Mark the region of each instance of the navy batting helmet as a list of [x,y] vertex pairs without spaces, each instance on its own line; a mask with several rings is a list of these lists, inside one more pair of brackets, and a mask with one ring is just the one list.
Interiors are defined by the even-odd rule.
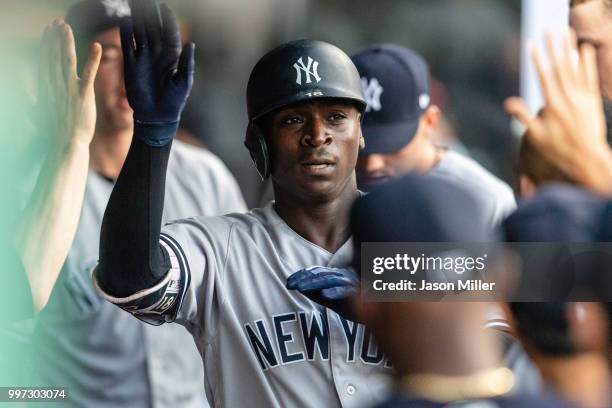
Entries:
[[251,72],[247,88],[247,107],[249,122],[246,134],[245,143],[260,175],[264,179],[270,175],[270,166],[266,141],[257,123],[258,119],[275,110],[294,103],[316,98],[343,98],[354,102],[363,113],[366,105],[358,72],[348,55],[334,45],[320,41],[305,39],[286,43],[270,51],[260,59]]

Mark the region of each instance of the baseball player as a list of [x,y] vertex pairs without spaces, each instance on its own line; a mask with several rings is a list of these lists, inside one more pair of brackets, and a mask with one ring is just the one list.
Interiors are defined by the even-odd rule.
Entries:
[[353,61],[359,71],[368,105],[362,126],[366,147],[360,152],[357,167],[358,182],[360,189],[368,190],[385,181],[411,172],[426,173],[452,180],[470,190],[480,208],[478,215],[486,220],[492,228],[497,226],[516,206],[512,190],[507,184],[497,178],[472,159],[453,151],[436,146],[432,139],[439,122],[441,113],[438,107],[431,103],[429,69],[423,58],[413,51],[393,44],[381,44],[368,47],[352,56]]
[[[91,271],[99,256],[99,234],[104,210],[132,139],[133,126],[133,112],[127,101],[123,78],[123,61],[118,22],[132,12],[127,2],[112,2],[96,0],[86,0],[75,5],[68,11],[66,19],[73,26],[78,50],[83,51],[94,41],[103,45],[103,55],[95,86],[98,115],[92,144],[85,198],[76,237],[48,306],[41,314],[35,327],[34,354],[37,383],[68,387],[70,397],[65,404],[69,406],[104,407],[207,407],[201,359],[190,334],[177,324],[156,328],[138,321],[102,299],[95,291],[91,283]],[[245,205],[235,180],[217,157],[204,150],[175,142],[169,159],[162,219],[167,220],[200,214],[212,215],[245,210]]]
[[[332,44],[311,40],[300,40],[284,44],[264,55],[252,70],[246,91],[249,123],[245,142],[262,177],[272,177],[276,201],[249,213],[178,220],[162,228],[160,206],[164,198],[163,186],[177,121],[188,94],[193,74],[192,45],[181,50],[173,46],[179,30],[167,12],[162,9],[161,25],[149,3],[121,27],[128,97],[136,122],[131,148],[108,204],[102,226],[99,264],[94,273],[95,284],[106,299],[141,319],[156,324],[174,321],[183,325],[192,333],[204,361],[207,394],[213,406],[304,407],[364,406],[376,402],[386,387],[390,365],[373,340],[370,331],[285,288],[286,277],[298,269],[312,265],[348,265],[353,253],[347,224],[352,201],[358,196],[354,168],[362,140],[360,122],[365,105],[358,73],[348,56]],[[176,66],[178,70],[161,70],[162,63]]]

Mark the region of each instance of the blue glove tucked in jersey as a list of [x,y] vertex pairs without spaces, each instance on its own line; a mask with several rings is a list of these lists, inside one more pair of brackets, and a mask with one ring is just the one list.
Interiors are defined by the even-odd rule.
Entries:
[[297,290],[310,299],[315,302],[331,309],[342,316],[350,320],[354,320],[349,298],[358,292],[359,284],[359,277],[353,270],[346,268],[333,268],[320,266],[316,266],[300,270],[288,277],[286,285],[287,289],[293,290]]
[[163,3],[159,8],[156,0],[132,0],[132,17],[123,20],[120,28],[122,48],[124,56],[124,70],[127,98],[134,112],[135,126],[134,134],[148,145],[156,147],[168,144],[176,133],[181,114],[192,87],[194,70],[194,44],[190,43],[183,47],[176,18],[171,10]]

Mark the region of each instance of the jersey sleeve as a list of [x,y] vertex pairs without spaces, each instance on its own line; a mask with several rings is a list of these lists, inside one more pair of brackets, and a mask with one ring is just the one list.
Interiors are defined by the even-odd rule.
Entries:
[[189,279],[189,286],[182,297],[180,305],[175,316],[175,320],[189,329],[196,325],[199,330],[211,333],[215,331],[218,307],[225,301],[225,294],[223,283],[226,262],[231,244],[233,230],[235,225],[230,217],[221,216],[187,220],[171,223],[162,230],[162,239],[166,240],[178,258],[179,264]]
[[164,278],[154,286],[123,298],[117,298],[105,293],[97,284],[94,276],[94,284],[103,297],[141,320],[154,325],[158,325],[168,322],[178,322],[192,332],[197,332],[205,338],[215,333],[217,321],[216,312],[224,301],[223,280],[223,273],[230,243],[233,224],[230,217],[203,217],[176,221],[165,226],[162,230],[160,238],[160,245],[167,254],[172,266]]

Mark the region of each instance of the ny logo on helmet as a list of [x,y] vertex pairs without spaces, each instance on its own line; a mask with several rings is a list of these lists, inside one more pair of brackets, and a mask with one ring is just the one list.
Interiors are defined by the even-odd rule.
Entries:
[[293,66],[296,71],[296,83],[301,86],[302,82],[302,70],[306,77],[305,83],[312,83],[311,76],[315,79],[317,83],[321,80],[320,76],[318,74],[318,68],[319,62],[315,61],[310,57],[308,57],[306,66],[304,63],[301,56]]
[[127,0],[103,0],[101,4],[105,7],[105,11],[108,17],[113,17],[115,16],[119,18],[131,16],[131,10]]
[[373,111],[380,111],[382,107],[380,99],[384,89],[380,84],[376,78],[372,78],[368,81],[364,76],[361,80],[364,96],[367,103],[366,112]]

